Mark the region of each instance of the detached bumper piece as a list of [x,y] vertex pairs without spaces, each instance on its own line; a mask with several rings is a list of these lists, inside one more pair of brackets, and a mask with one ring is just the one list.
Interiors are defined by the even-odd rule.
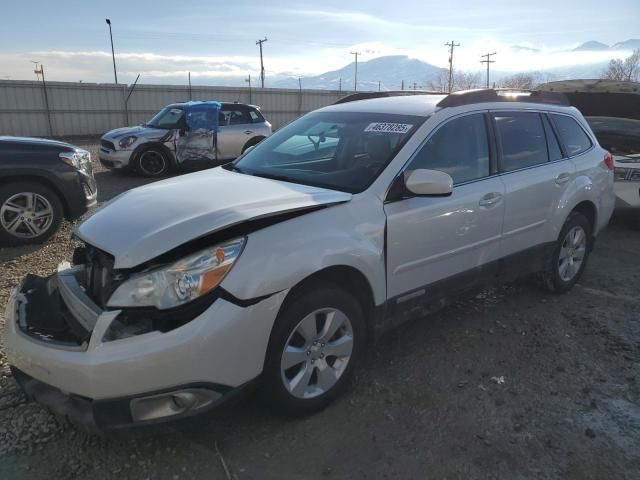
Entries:
[[159,392],[132,397],[103,400],[94,400],[64,392],[32,377],[12,366],[12,374],[29,398],[49,408],[54,414],[66,418],[77,427],[88,433],[99,434],[109,430],[134,426],[151,424],[163,421],[187,417],[211,409],[244,390],[244,386],[236,389],[220,385],[190,385]]

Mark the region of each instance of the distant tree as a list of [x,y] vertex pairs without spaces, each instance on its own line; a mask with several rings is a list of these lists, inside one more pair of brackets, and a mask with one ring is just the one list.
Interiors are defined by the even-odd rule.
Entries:
[[498,83],[499,87],[503,88],[522,89],[534,89],[540,82],[538,73],[524,72],[522,73],[518,73],[511,76],[502,78]]
[[449,75],[447,70],[442,69],[437,75],[428,82],[427,88],[432,91],[443,93],[447,93],[448,89]]
[[[481,77],[480,73],[474,72],[469,72],[458,70],[454,70],[453,75],[453,91],[466,90],[480,87]],[[438,75],[429,81],[427,87],[430,90],[442,93],[448,93],[449,83],[449,74],[447,70],[441,70]]]
[[479,72],[454,71],[454,91],[461,90],[466,90],[478,88],[481,86],[481,76]]
[[611,60],[607,68],[603,73],[602,78],[619,81],[640,81],[640,49],[636,49],[630,56],[623,60],[617,59]]

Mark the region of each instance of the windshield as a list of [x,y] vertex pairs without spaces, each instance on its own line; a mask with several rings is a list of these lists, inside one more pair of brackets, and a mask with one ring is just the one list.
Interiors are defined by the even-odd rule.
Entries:
[[180,127],[180,123],[183,118],[183,109],[176,107],[165,107],[153,117],[143,126],[162,129],[171,129]]
[[290,124],[259,144],[236,162],[231,168],[248,174],[334,189],[354,193],[361,192],[369,186],[388,164],[406,141],[427,118],[418,116],[372,113],[338,112],[319,112],[309,114]]

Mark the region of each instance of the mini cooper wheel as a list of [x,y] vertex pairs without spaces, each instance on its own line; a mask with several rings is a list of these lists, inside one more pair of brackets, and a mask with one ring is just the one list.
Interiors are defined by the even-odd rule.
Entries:
[[322,409],[341,393],[348,384],[354,368],[363,349],[366,338],[364,320],[361,307],[350,294],[336,287],[321,287],[300,295],[279,314],[270,341],[265,368],[266,390],[271,404],[283,413],[291,415],[302,415]]
[[169,170],[169,162],[164,153],[159,150],[154,148],[150,148],[142,151],[139,155],[137,161],[137,168],[141,175],[150,178],[165,176]]
[[63,218],[63,208],[57,194],[43,185],[35,182],[18,182],[0,187],[0,245],[16,246],[26,244],[35,244],[43,242],[56,232]]
[[550,269],[542,274],[543,286],[549,291],[556,293],[564,293],[570,290],[579,280],[585,268],[593,243],[591,224],[583,214],[574,211],[567,219],[560,233],[553,255]]

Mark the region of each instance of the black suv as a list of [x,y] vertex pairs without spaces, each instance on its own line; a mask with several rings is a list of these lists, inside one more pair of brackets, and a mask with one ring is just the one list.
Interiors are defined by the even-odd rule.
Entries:
[[0,137],[0,246],[11,246],[43,242],[56,232],[64,218],[72,220],[78,218],[97,202],[97,188],[93,174],[90,153],[67,143],[45,139],[10,137]]

